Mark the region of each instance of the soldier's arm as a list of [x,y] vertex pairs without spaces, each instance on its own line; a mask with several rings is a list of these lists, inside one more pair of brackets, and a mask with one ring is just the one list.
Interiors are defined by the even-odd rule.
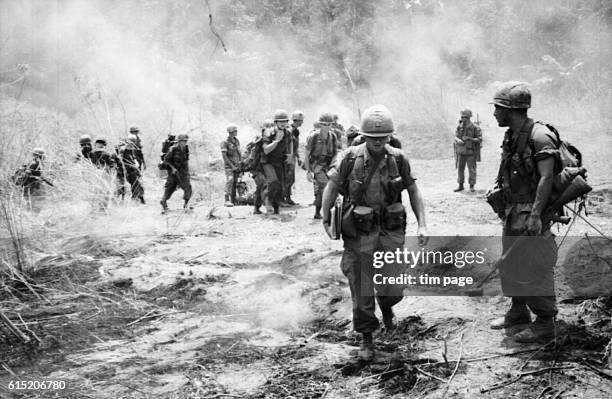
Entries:
[[277,138],[273,140],[268,140],[264,141],[263,146],[263,150],[266,155],[275,150],[276,148],[280,143],[282,139]]
[[337,184],[333,181],[329,180],[324,190],[322,198],[322,207],[323,223],[327,225],[330,221],[330,211],[335,202],[337,197],[339,193],[339,188]]
[[471,138],[474,143],[480,143],[482,140],[482,133],[481,129],[477,126],[475,126],[475,137]]
[[550,200],[552,189],[555,159],[553,157],[549,157],[537,162],[537,166],[540,177],[537,187],[535,198],[531,213],[534,216],[540,217],[545,209]]

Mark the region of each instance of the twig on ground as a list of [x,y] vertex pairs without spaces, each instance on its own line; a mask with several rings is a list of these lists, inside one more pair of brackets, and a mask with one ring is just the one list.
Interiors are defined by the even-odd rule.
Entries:
[[551,370],[557,370],[573,368],[575,366],[557,366],[555,367],[548,367],[536,370],[526,372],[522,372],[515,377],[505,381],[499,383],[492,386],[488,388],[481,388],[480,393],[484,393],[501,388],[505,386],[510,385],[518,381],[525,376],[529,375],[533,375],[537,374]]
[[426,376],[434,379],[443,383],[447,383],[447,381],[441,378],[427,372],[415,366],[415,369],[420,373]]
[[539,348],[530,356],[529,356],[521,366],[519,369],[519,371],[523,371],[524,369],[535,356],[546,348],[552,343],[556,341],[554,340],[552,340],[547,343]]
[[[460,336],[460,349],[457,361],[454,369],[447,383],[449,386],[452,381],[457,371],[460,364],[463,350],[463,338],[464,332],[462,332]],[[448,386],[447,386],[447,390],[448,390]]]
[[543,397],[548,391],[553,391],[554,393],[554,389],[549,385],[550,386],[545,387],[540,393],[537,397],[536,399],[539,399]]
[[609,374],[593,366],[586,361],[586,359],[580,359],[580,364],[597,373],[599,376],[609,380],[612,380],[612,375]]

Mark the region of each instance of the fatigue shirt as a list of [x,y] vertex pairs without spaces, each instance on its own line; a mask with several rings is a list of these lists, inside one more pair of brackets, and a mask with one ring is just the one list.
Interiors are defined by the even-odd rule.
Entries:
[[164,162],[171,165],[177,169],[179,173],[184,174],[188,174],[189,151],[187,146],[182,150],[177,143],[170,148],[170,149],[164,157]]
[[240,148],[240,144],[237,138],[228,137],[226,140],[221,143],[221,152],[225,152],[230,161],[235,165],[225,164],[225,168],[230,168],[233,166],[237,166],[241,159]]

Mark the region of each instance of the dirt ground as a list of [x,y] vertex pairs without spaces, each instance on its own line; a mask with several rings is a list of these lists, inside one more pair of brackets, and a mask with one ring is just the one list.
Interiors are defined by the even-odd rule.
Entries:
[[[351,301],[347,283],[339,268],[343,242],[327,240],[319,222],[312,220],[312,188],[299,173],[295,198],[302,206],[282,208],[280,220],[252,215],[250,207],[226,208],[199,202],[191,214],[176,210],[162,216],[156,200],[161,191],[160,179],[147,179],[148,206],[125,205],[113,208],[109,214],[94,213],[86,224],[75,222],[71,231],[58,240],[55,253],[38,254],[34,277],[45,300],[35,300],[24,286],[20,293],[28,302],[6,300],[7,314],[36,339],[25,346],[0,333],[0,397],[5,398],[359,398],[407,397],[412,398],[612,398],[610,300],[580,300],[610,289],[611,245],[580,219],[576,221],[562,245],[556,271],[562,338],[548,345],[518,345],[504,332],[489,330],[488,321],[503,314],[509,303],[504,297],[408,296],[395,307],[398,331],[375,335],[379,355],[371,365],[355,361],[358,339],[351,326]],[[453,193],[456,177],[452,160],[413,160],[412,165],[425,199],[429,230],[431,236],[500,236],[502,226],[483,199],[496,171],[498,137],[491,138],[479,169],[478,192]],[[583,149],[594,191],[589,198],[589,222],[611,236],[612,181],[609,177],[611,138],[602,136]],[[10,391],[6,388],[11,380],[64,380],[67,388],[60,391]],[[568,228],[564,226],[554,230],[560,243]],[[416,232],[413,216],[408,225],[408,236]],[[498,287],[498,280],[485,285],[485,293]],[[180,208],[180,195],[175,195],[170,207]]]

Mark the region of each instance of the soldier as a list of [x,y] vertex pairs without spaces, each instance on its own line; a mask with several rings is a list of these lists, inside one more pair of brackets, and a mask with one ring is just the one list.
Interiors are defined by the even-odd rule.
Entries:
[[94,150],[91,152],[90,157],[91,162],[97,167],[104,170],[109,173],[115,168],[115,159],[111,154],[106,151],[107,142],[105,138],[97,138],[94,143],[95,147]]
[[290,133],[287,128],[288,120],[288,115],[286,111],[282,110],[277,110],[274,115],[274,126],[264,132],[263,141],[263,157],[262,164],[266,182],[266,202],[267,214],[279,214],[279,208],[283,193],[283,188],[285,185],[285,165],[286,157],[291,139]]
[[165,190],[162,198],[160,202],[164,212],[168,210],[167,201],[172,195],[179,185],[184,193],[183,197],[184,201],[183,209],[188,209],[188,203],[192,194],[188,164],[189,158],[189,149],[187,145],[188,138],[188,134],[178,134],[178,143],[171,147],[165,156],[163,162],[168,170],[168,174],[165,186]]
[[45,157],[45,151],[41,148],[35,148],[32,152],[33,158],[32,162],[23,166],[18,170],[13,178],[14,183],[23,187],[23,193],[26,198],[31,201],[36,197],[41,196],[41,182],[44,182],[51,186],[53,185],[50,181],[42,176],[42,170]]
[[347,147],[350,147],[357,136],[359,136],[359,131],[357,127],[353,125],[352,125],[347,129],[346,133],[347,141]]
[[455,148],[457,160],[458,178],[458,187],[453,191],[458,192],[464,190],[464,175],[466,163],[468,167],[470,191],[475,192],[477,161],[480,161],[480,147],[482,140],[482,135],[480,127],[471,122],[472,112],[468,108],[460,112],[460,119],[459,124],[456,129],[455,142]]
[[135,146],[136,144],[136,150],[135,154],[137,158],[139,165],[139,170],[144,170],[146,169],[146,165],[143,152],[142,149],[142,144],[141,139],[139,135],[140,131],[138,127],[136,126],[132,126],[129,130],[130,135],[134,135],[136,138]]
[[171,147],[177,143],[176,135],[172,134],[174,133],[169,133],[167,139],[162,143],[161,154],[161,160],[163,163],[164,157],[167,154]]
[[[392,135],[389,135],[389,145],[400,150],[402,147],[401,143],[394,134],[390,134]],[[366,140],[366,136],[362,135],[357,135],[352,141],[352,142],[351,146],[357,146],[364,143]]]
[[302,111],[297,110],[292,113],[292,123],[290,127],[291,133],[289,140],[285,173],[286,181],[285,180],[284,202],[288,205],[298,205],[291,199],[292,191],[292,187],[295,182],[295,168],[296,164],[301,165],[301,162],[299,156],[299,136],[300,132],[299,129],[303,123],[304,115]]
[[88,159],[89,161],[92,150],[92,137],[86,134],[82,134],[79,139],[79,143],[81,148],[80,152],[81,153],[76,156],[77,160],[84,159]]
[[[363,336],[359,356],[362,360],[371,361],[375,355],[372,334],[380,325],[375,313],[375,296],[381,310],[385,329],[390,330],[394,329],[392,307],[402,299],[401,287],[373,284],[373,252],[378,251],[394,251],[403,248],[406,229],[406,211],[400,200],[403,189],[408,191],[411,207],[418,223],[417,233],[419,245],[426,245],[427,239],[424,205],[407,157],[399,150],[387,145],[388,138],[394,129],[391,113],[383,105],[375,105],[365,110],[361,123],[361,131],[366,137],[366,143],[356,147],[350,147],[340,155],[329,173],[329,180],[323,196],[323,224],[326,231],[330,235],[330,210],[339,192],[343,195],[357,229],[343,231],[344,251],[341,263],[342,271],[348,279],[353,303],[353,328]],[[380,271],[389,274],[391,265],[387,264]]]
[[339,149],[342,149],[342,137],[344,134],[344,127],[339,123],[338,122],[339,116],[335,113],[332,118],[333,118],[333,123],[332,121],[331,128],[332,132],[336,135],[337,141],[337,145]]
[[221,149],[224,165],[226,179],[225,192],[225,206],[230,207],[236,204],[236,185],[240,172],[240,164],[241,160],[240,145],[239,141],[237,137],[238,129],[236,125],[231,124],[226,127],[228,134],[228,138],[221,143]]
[[[507,127],[502,146],[502,159],[497,179],[497,186],[505,191],[506,202],[502,242],[503,251],[507,258],[499,267],[503,294],[512,298],[511,308],[504,316],[491,322],[491,328],[498,329],[527,324],[527,328],[514,335],[515,341],[526,343],[553,338],[555,334],[555,318],[557,311],[554,289],[554,277],[553,268],[557,259],[557,247],[550,229],[551,221],[542,219],[543,212],[548,204],[551,196],[556,151],[558,147],[556,137],[546,126],[527,117],[527,110],[531,105],[531,94],[526,84],[518,82],[507,82],[494,96],[494,115],[500,127]],[[529,309],[537,316],[532,324]],[[528,239],[521,237],[529,235]]]
[[305,150],[304,165],[307,172],[308,180],[313,183],[315,202],[314,200],[315,210],[314,219],[322,219],[321,211],[323,192],[328,181],[327,173],[331,166],[338,152],[337,137],[331,129],[333,119],[331,113],[322,113],[319,118],[319,129],[312,132],[307,139]]
[[131,190],[131,198],[134,200],[139,200],[140,204],[145,204],[144,193],[144,189],[141,180],[141,167],[138,154],[140,151],[137,146],[137,137],[131,133],[125,142],[118,147],[118,156],[119,160],[118,175],[118,181],[119,185],[118,192],[124,198],[125,189],[122,184],[126,180],[130,184]]
[[274,122],[270,119],[264,121],[261,127],[261,134],[256,136],[246,147],[245,153],[243,158],[245,165],[243,165],[243,169],[251,172],[251,175],[255,183],[255,190],[253,198],[254,206],[253,214],[262,214],[260,207],[264,204],[265,184],[265,178],[261,161],[262,155],[262,138],[266,129],[272,128],[274,126]]

